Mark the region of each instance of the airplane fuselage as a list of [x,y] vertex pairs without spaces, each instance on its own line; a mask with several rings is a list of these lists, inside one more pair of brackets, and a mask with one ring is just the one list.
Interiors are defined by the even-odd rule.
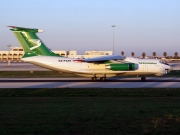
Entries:
[[22,58],[22,60],[23,60],[42,67],[62,72],[76,74],[81,76],[90,77],[96,76],[97,77],[111,77],[119,75],[120,76],[141,76],[152,75],[161,76],[167,73],[168,69],[170,72],[171,68],[168,64],[163,63],[159,60],[155,59],[145,59],[131,58],[127,57],[124,61],[129,63],[133,63],[134,65],[133,69],[113,69],[111,66],[115,64],[123,64],[117,61],[112,61],[109,63],[94,63],[84,62],[83,59],[68,58],[52,56],[32,56],[34,57],[30,57]]

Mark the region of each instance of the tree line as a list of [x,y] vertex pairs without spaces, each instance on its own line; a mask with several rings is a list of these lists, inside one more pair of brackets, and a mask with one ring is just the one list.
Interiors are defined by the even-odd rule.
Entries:
[[[171,58],[176,59],[180,59],[179,55],[178,57],[178,52],[176,52],[175,51],[174,56],[168,56],[166,51],[165,53],[164,51],[163,56],[163,57],[168,59],[169,58],[173,59]],[[153,52],[152,55],[153,58],[158,58],[155,56],[157,56],[156,52]],[[142,52],[142,56],[141,54],[142,58],[144,58],[146,57],[146,53],[144,52]],[[135,57],[135,53],[133,52],[131,52],[131,56],[134,57]],[[121,54],[123,57],[125,55],[124,51],[122,51]]]

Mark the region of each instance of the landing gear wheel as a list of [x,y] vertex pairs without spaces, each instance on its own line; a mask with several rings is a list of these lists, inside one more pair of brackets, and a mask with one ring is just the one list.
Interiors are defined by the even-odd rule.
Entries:
[[97,78],[95,77],[90,78],[94,81],[97,81]]
[[101,82],[102,81],[106,81],[106,77],[100,77]]
[[141,77],[141,80],[144,81],[146,80],[146,77]]
[[168,72],[168,69],[165,69],[165,74],[168,74],[169,70]]

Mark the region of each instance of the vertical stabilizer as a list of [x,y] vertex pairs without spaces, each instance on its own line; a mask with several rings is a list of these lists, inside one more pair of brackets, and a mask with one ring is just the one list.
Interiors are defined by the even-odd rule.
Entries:
[[7,26],[12,28],[9,30],[13,31],[20,44],[24,50],[25,54],[24,54],[23,58],[27,57],[36,56],[60,56],[57,54],[53,53],[50,49],[45,46],[45,45],[36,34],[37,33],[44,32],[44,30],[30,28],[26,28],[13,26]]

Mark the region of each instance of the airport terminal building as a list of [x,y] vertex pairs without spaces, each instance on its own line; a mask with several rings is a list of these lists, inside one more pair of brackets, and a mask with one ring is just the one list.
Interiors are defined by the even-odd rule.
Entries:
[[[99,56],[108,55],[112,55],[112,51],[86,51],[84,55],[78,55],[76,50],[54,50],[53,52],[62,56],[72,58],[90,58]],[[19,47],[11,47],[11,50],[7,51],[0,51],[0,60],[1,62],[5,62],[9,60],[12,61],[17,61],[21,62],[22,61],[21,58],[23,57],[24,53],[23,48]]]

